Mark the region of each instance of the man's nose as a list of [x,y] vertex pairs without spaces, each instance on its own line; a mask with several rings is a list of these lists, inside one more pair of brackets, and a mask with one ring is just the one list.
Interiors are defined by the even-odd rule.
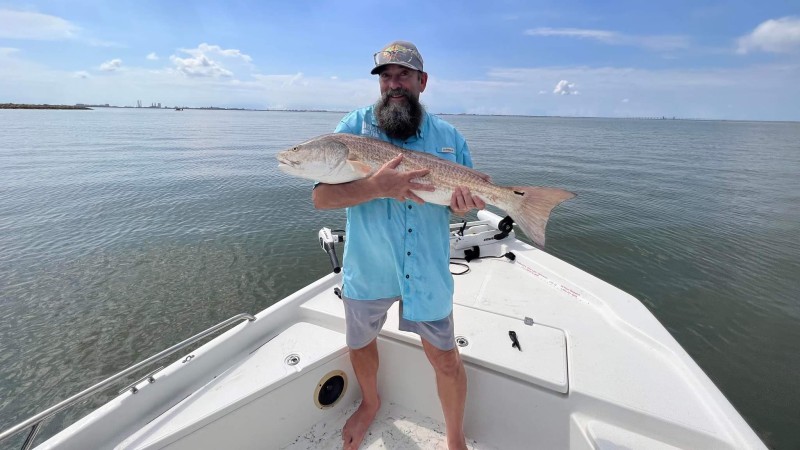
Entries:
[[401,83],[400,82],[399,77],[390,77],[388,81],[387,86],[391,89],[396,89],[402,87]]

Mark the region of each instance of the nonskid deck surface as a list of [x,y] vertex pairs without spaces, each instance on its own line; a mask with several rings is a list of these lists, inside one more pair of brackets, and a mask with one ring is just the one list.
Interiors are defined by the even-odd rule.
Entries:
[[[398,450],[409,449],[430,450],[447,449],[444,423],[394,403],[385,403],[384,402],[359,449],[364,450],[389,449]],[[358,401],[343,409],[329,420],[316,424],[290,444],[281,448],[281,450],[338,450],[342,448],[342,429],[346,421],[356,410],[359,403]],[[467,449],[472,450],[495,450],[495,447],[474,441],[467,436]]]

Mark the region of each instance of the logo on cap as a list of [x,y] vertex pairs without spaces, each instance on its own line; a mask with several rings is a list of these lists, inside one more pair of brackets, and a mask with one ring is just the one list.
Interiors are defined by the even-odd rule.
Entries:
[[386,46],[384,49],[374,54],[374,60],[375,66],[371,72],[373,74],[377,74],[383,66],[390,64],[396,64],[416,70],[423,71],[423,64],[421,55],[413,43],[401,41],[396,41]]

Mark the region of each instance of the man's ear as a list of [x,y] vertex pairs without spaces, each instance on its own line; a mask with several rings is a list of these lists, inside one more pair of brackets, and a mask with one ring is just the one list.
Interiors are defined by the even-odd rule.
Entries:
[[424,92],[427,82],[428,78],[428,74],[425,72],[420,72],[420,83],[421,89],[420,87],[420,92]]

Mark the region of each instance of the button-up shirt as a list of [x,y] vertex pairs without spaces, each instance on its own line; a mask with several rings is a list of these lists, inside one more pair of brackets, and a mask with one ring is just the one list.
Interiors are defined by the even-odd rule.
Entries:
[[[371,300],[401,297],[403,302],[403,315],[405,319],[415,321],[435,321],[446,317],[452,312],[453,280],[449,268],[449,225],[450,211],[447,206],[426,203],[421,205],[409,200],[402,202],[388,198],[379,198],[347,208],[346,240],[344,253],[343,286],[344,296],[356,300]],[[373,105],[352,112],[342,119],[335,131],[374,137],[406,149],[425,152],[470,167],[472,162],[466,141],[452,125],[433,115],[426,113],[416,134],[404,141],[390,138],[379,127],[373,112]]]

